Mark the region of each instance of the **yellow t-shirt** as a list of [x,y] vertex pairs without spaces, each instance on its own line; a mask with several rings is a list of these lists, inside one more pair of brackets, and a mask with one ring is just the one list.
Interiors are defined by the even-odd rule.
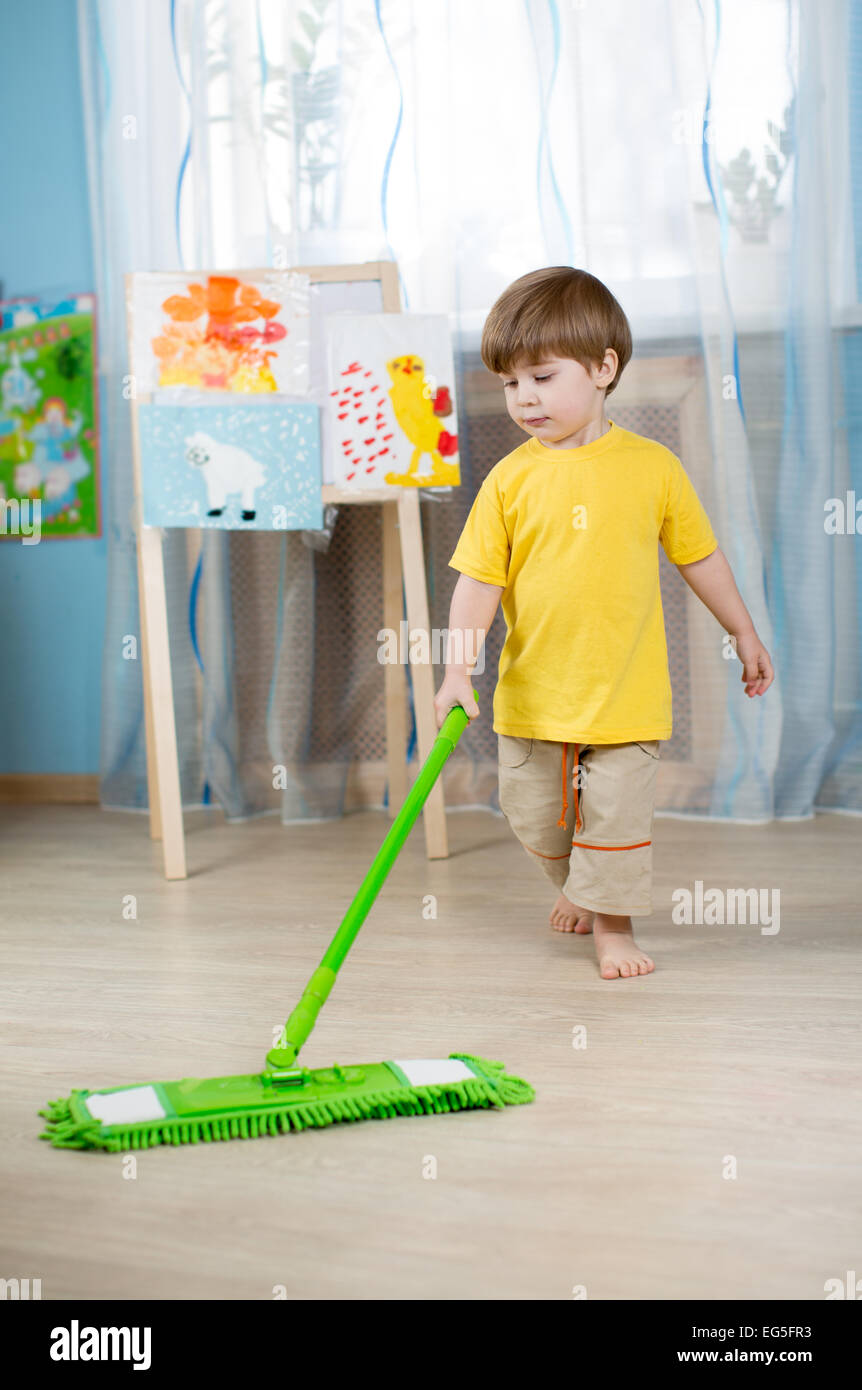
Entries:
[[667,447],[613,424],[598,440],[578,448],[554,450],[533,437],[495,465],[482,483],[449,565],[480,582],[503,586],[502,609],[507,628],[494,699],[494,730],[502,734],[587,744],[670,738],[672,730],[672,701],[659,577],[659,541],[673,564],[687,564],[709,556],[718,546],[709,519],[679,459]]

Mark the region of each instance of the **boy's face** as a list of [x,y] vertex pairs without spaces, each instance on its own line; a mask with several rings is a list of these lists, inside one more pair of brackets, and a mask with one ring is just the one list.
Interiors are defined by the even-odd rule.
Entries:
[[613,349],[607,349],[603,363],[586,368],[574,359],[549,356],[540,362],[530,363],[520,362],[511,372],[499,374],[504,390],[508,413],[519,426],[545,444],[563,448],[578,446],[569,444],[590,422],[602,419],[605,390],[616,373],[618,359]]

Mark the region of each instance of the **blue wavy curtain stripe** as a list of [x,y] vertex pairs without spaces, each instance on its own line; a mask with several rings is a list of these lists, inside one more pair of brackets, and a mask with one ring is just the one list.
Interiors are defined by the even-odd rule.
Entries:
[[[862,675],[862,561],[857,561],[855,568],[855,611],[857,618],[856,668],[856,702],[846,713],[840,731],[840,739],[831,760],[829,779],[818,800],[819,806],[846,806],[856,793],[856,806],[862,813],[862,796],[858,796],[858,784],[862,774]],[[850,203],[852,211],[853,259],[857,303],[862,303],[862,0],[849,0],[847,22],[847,69],[849,128],[853,134],[849,149],[851,178]],[[844,403],[843,427],[845,432],[850,490],[862,502],[862,325],[857,324],[841,334],[839,356]],[[853,545],[858,555],[862,540],[858,535],[835,538],[845,545]]]
[[[739,366],[738,338],[733,318],[725,268],[728,245],[730,223],[724,191],[721,179],[712,173],[713,145],[709,138],[710,124],[713,117],[712,92],[712,80],[721,40],[721,0],[713,0],[713,9],[715,32],[709,79],[706,92],[702,130],[702,160],[705,178],[711,199],[718,218],[720,231],[722,288],[732,326],[732,364],[737,400],[744,425],[745,415]],[[698,0],[698,8],[703,19],[702,6]]]
[[[711,384],[710,405],[715,447],[723,451],[724,510],[732,522],[722,544],[762,639],[769,645],[771,634],[766,597],[766,561],[752,483],[739,356],[739,342],[727,267],[731,221],[716,152],[713,124],[719,115],[713,89],[722,36],[722,5],[715,0],[708,11],[696,0],[708,52],[701,132],[701,159],[705,180],[719,229],[719,250],[715,268],[720,292],[720,379]],[[771,705],[767,711],[759,700],[747,706],[740,701],[738,662],[726,663],[725,738],[711,798],[711,815],[721,819],[734,817],[755,822],[767,820],[779,813],[774,800],[773,775],[779,755],[775,707],[781,700],[780,674],[769,694]],[[709,341],[704,331],[703,352],[708,375],[712,359]],[[735,387],[730,401],[725,400],[724,383],[729,376]]]
[[[375,16],[381,40],[398,89],[399,106],[395,127],[386,155],[381,181],[380,204],[386,249],[390,259],[397,261],[397,256],[392,247],[389,239],[388,206],[389,181],[392,162],[401,130],[404,107],[404,93],[398,69],[387,39],[381,9],[381,0],[374,0]],[[406,757],[409,763],[415,756],[418,744],[412,676],[409,665],[406,670],[410,720],[410,730]],[[403,310],[409,312],[410,303],[408,290],[399,267],[399,280]],[[389,804],[389,789],[387,785],[383,800],[387,808]],[[403,614],[406,621],[406,600],[403,606]]]
[[[399,104],[395,128],[386,155],[381,182],[380,195],[381,214],[386,248],[390,259],[397,261],[397,256],[391,245],[389,238],[388,211],[388,190],[391,165],[398,142],[402,124],[404,107],[404,96],[400,75],[386,35],[381,9],[381,0],[374,0],[375,16],[381,40],[397,86]],[[409,311],[409,294],[399,269],[399,279],[404,313]]]
[[[180,214],[183,183],[191,153],[191,127],[189,131],[182,155],[176,181],[175,212],[175,229],[177,258],[180,268],[184,266],[181,238]],[[176,42],[176,0],[170,0],[170,20],[173,51],[176,73],[189,107],[190,107],[190,94],[182,70]]]
[[[111,0],[79,0],[78,15],[89,185],[95,253],[102,433],[107,474],[108,593],[102,678],[101,801],[104,807],[144,810],[148,805],[146,746],[140,651],[140,628],[136,546],[132,514],[133,500],[124,275],[129,270],[175,267],[177,254],[174,214],[174,181],[178,160],[154,156],[163,134],[156,110],[177,78],[170,59],[161,66],[170,84],[154,95],[152,77],[153,57],[170,43],[170,6],[166,4],[143,9],[137,2],[119,6]],[[186,734],[180,752],[180,779],[184,806],[200,804],[200,740],[197,731],[197,698],[191,671],[194,658],[189,634],[185,542],[183,533],[167,534],[164,543],[164,568],[168,599],[176,720]],[[138,637],[138,659],[125,659],[128,637]],[[175,129],[165,125],[165,145],[175,144]],[[124,128],[130,115],[136,122],[130,139]]]
[[[190,122],[189,129],[176,177],[176,187],[174,203],[174,219],[177,261],[181,269],[185,267],[182,245],[180,216],[183,186],[191,155],[192,139]],[[197,638],[197,610],[198,596],[203,576],[203,549],[196,564],[189,591],[189,633],[196,663],[204,678],[205,670]],[[173,56],[176,75],[183,92],[187,106],[190,113],[191,101],[189,89],[183,73],[177,46],[176,21],[176,0],[170,0],[170,22]],[[202,801],[205,806],[211,804],[212,798],[209,783],[205,777],[202,790]]]
[[794,137],[796,154],[786,332],[785,417],[776,503],[775,545],[781,556],[781,576],[771,590],[778,617],[775,658],[783,675],[782,756],[774,779],[778,813],[787,816],[809,815],[820,786],[835,733],[834,708],[835,635],[833,608],[835,538],[825,533],[824,501],[834,493],[832,334],[828,310],[831,300],[827,255],[823,255],[824,211],[828,206],[823,149],[829,133],[823,129],[821,38],[819,9],[804,1],[800,6],[799,50],[807,55],[800,68]]
[[542,168],[546,167],[556,210],[563,229],[565,252],[564,264],[574,264],[574,243],[571,222],[558,185],[554,165],[549,110],[560,61],[561,45],[560,20],[556,0],[544,0],[551,29],[551,72],[546,84],[543,73],[542,54],[543,45],[538,33],[534,15],[536,0],[524,0],[526,16],[530,31],[540,93],[540,125],[536,164],[536,196],[541,218],[549,262],[558,254],[555,248],[556,237],[551,234],[543,190]]

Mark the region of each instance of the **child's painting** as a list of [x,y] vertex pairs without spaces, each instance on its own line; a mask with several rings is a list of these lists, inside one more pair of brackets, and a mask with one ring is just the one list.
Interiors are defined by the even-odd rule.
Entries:
[[[94,364],[94,297],[88,294],[60,301],[16,300],[0,304],[0,504],[17,501],[16,513],[22,514],[25,507],[39,516],[40,538],[100,536],[101,530],[98,466],[99,460],[96,376]],[[11,534],[2,526],[0,535]]]
[[177,400],[185,388],[250,393],[281,392],[296,395],[308,395],[310,344],[310,277],[305,273],[273,270],[252,274],[205,274],[196,279],[183,272],[137,273],[130,276],[129,300],[132,322],[133,371],[137,393],[144,396],[158,389],[177,388]]
[[146,526],[268,530],[322,529],[319,406],[311,404],[280,404],[273,402],[192,406],[142,402],[138,410],[143,499],[143,521]]
[[325,315],[329,403],[326,427],[329,458],[328,474],[336,485],[352,488],[379,487],[386,484],[446,488],[460,483],[453,361],[447,315],[345,314]]

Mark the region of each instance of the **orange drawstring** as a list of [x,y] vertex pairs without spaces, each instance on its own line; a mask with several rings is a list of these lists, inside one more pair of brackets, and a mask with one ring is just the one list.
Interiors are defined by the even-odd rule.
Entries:
[[561,816],[557,823],[557,827],[565,827],[566,823],[566,813],[568,808],[567,797],[566,770],[566,765],[567,743],[562,743],[562,803]]
[[[580,745],[576,743],[574,747],[573,782],[575,813],[575,830],[581,830],[583,825],[580,813],[578,789],[578,778],[579,754]],[[565,827],[566,821],[566,812],[568,808],[567,797],[566,760],[568,743],[562,743],[562,803],[561,816],[557,823],[557,827]]]
[[[581,830],[583,824],[580,813],[578,790],[578,777],[579,753],[580,745],[576,743],[574,747],[573,782],[575,813],[575,830]],[[568,808],[567,795],[566,762],[568,743],[562,743],[562,801],[561,816],[557,823],[558,827],[564,827],[566,823],[566,813]]]

